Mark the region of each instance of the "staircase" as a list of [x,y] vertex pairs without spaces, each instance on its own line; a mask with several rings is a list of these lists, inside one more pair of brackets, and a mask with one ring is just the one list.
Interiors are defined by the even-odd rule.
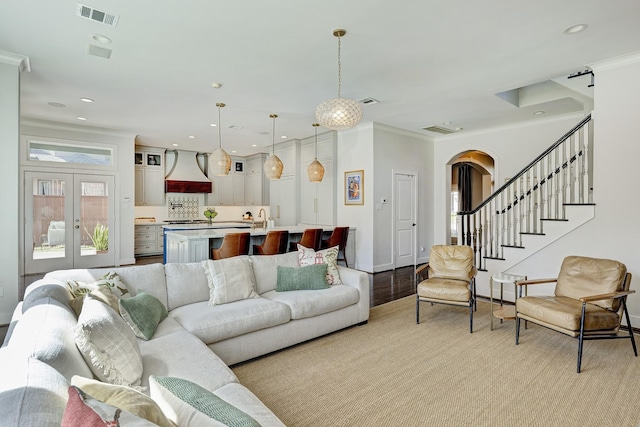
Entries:
[[574,230],[594,217],[595,207],[592,201],[592,163],[593,121],[589,115],[552,145],[472,211],[457,212],[458,229],[462,231],[457,243],[472,246],[475,256],[475,265],[479,271],[478,284],[488,283],[490,275],[505,271]]

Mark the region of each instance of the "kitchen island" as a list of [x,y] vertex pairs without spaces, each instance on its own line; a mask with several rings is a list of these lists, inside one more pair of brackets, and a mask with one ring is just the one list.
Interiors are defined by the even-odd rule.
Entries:
[[[211,249],[220,247],[223,238],[228,233],[250,232],[251,236],[250,245],[250,255],[254,245],[262,244],[268,231],[273,230],[289,230],[289,242],[298,242],[305,229],[310,228],[323,228],[323,238],[328,238],[333,230],[334,226],[306,225],[297,225],[295,226],[278,226],[265,230],[261,228],[252,229],[232,227],[222,228],[212,227],[193,229],[170,229],[165,226],[165,238],[164,255],[166,263],[177,263],[198,262],[210,258]],[[355,228],[350,228],[346,251],[346,257],[352,264],[355,260]]]

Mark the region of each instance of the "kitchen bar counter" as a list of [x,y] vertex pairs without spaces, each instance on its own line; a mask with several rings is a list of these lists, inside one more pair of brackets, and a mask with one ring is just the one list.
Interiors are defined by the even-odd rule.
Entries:
[[[262,244],[268,231],[273,230],[289,230],[289,242],[298,242],[305,229],[310,228],[323,228],[323,238],[328,238],[333,230],[334,226],[306,225],[273,227],[266,230],[259,228],[253,229],[229,227],[224,228],[212,227],[193,229],[170,229],[165,225],[165,232],[166,240],[164,249],[166,263],[176,262],[180,263],[191,262],[198,262],[210,258],[211,249],[219,247],[223,238],[227,233],[250,232],[251,236],[250,247],[250,254],[254,245]],[[346,252],[347,259],[353,263],[355,258],[355,229],[350,228]]]

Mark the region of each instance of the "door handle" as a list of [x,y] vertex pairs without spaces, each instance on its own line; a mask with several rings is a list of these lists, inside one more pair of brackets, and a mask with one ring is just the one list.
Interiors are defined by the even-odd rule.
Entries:
[[413,223],[412,226],[415,227],[416,225],[416,223]]
[[74,227],[75,229],[79,229],[79,225],[75,225]]

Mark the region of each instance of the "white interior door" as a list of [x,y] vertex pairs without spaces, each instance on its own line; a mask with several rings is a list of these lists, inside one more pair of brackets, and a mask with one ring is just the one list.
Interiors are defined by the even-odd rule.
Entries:
[[411,265],[415,265],[416,245],[416,178],[415,174],[394,172],[394,195],[393,199],[394,225],[394,258],[395,268],[397,268]]
[[25,274],[41,273],[58,269],[85,268],[114,265],[115,259],[114,235],[108,231],[114,229],[114,177],[110,176],[41,172],[25,172],[24,198],[25,202]]

